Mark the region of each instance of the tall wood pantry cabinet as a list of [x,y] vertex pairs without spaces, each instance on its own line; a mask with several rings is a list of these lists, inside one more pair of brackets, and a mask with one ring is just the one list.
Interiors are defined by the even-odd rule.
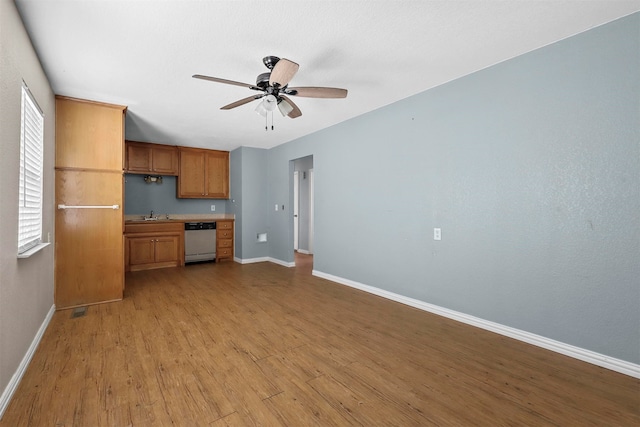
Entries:
[[56,96],[56,155],[55,178],[56,185],[55,246],[55,305],[59,309],[123,299],[124,283],[123,206],[123,194],[124,116],[127,107],[64,97]]

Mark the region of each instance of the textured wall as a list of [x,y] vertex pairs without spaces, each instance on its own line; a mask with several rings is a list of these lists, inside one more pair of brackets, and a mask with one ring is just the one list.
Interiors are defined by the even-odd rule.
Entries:
[[[161,184],[155,183],[146,183],[144,180],[144,175],[132,174],[125,174],[125,215],[148,215],[152,209],[156,214],[197,214],[226,213],[227,205],[228,201],[223,199],[183,199],[177,198],[176,193],[177,178],[174,176],[163,176],[163,181]],[[211,205],[215,205],[215,212],[211,212]]]
[[[494,66],[269,151],[269,205],[291,201],[291,160],[313,154],[315,177],[315,270],[386,290],[634,363],[640,363],[640,227],[638,219],[640,208],[640,13],[635,14]],[[270,257],[292,262],[292,219],[286,213],[270,211]],[[442,227],[442,241],[433,241],[433,227]]]
[[26,83],[45,115],[44,141],[43,232],[45,241],[49,232],[54,240],[54,200],[55,104],[53,92],[36,56],[13,1],[0,1],[0,180],[2,187],[0,194],[0,396],[6,388],[53,304],[53,244],[27,259],[17,260],[19,160],[22,80]]
[[241,214],[242,222],[241,239],[236,241],[236,248],[241,244],[241,258],[246,259],[262,258],[268,256],[268,243],[257,242],[257,234],[267,232],[269,241],[271,237],[267,223],[267,163],[266,159],[267,151],[263,149],[242,147],[242,167],[241,171],[242,179],[242,207]]
[[242,228],[244,223],[242,213],[243,202],[242,187],[242,154],[243,150],[242,147],[230,152],[230,199],[227,206],[227,213],[234,215],[236,219],[235,223],[234,238],[235,249],[234,254],[235,258],[243,259],[243,244],[242,246],[243,235]]

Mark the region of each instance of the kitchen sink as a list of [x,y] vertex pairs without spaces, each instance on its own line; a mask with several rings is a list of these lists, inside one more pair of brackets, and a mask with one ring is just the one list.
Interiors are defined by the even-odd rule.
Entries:
[[154,217],[156,218],[132,219],[126,220],[126,222],[141,222],[139,223],[146,222],[158,222],[171,221],[175,219],[170,218]]

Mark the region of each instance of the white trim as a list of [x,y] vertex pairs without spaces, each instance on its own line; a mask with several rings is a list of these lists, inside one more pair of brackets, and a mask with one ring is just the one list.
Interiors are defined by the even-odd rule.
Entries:
[[17,257],[19,259],[25,259],[30,257],[41,250],[50,245],[50,242],[46,242],[44,243],[40,243],[28,250],[24,252],[18,254]]
[[262,257],[246,259],[242,259],[235,256],[234,260],[239,263],[242,264],[247,264],[265,262],[269,261],[269,257]]
[[17,388],[46,330],[55,312],[55,305],[52,305],[43,322],[37,332],[33,340],[21,362],[0,397],[0,419],[2,419],[3,415],[9,404],[13,395]]
[[314,187],[315,185],[314,170],[312,167],[309,171],[309,234],[309,249],[308,253],[313,254],[315,232],[314,227],[314,223],[315,219],[314,215],[315,191]]
[[303,249],[298,248],[297,251],[298,252],[302,254],[310,255],[311,253],[310,251]]
[[295,267],[295,262],[288,262],[273,258],[269,257],[268,260],[270,262],[287,267],[292,268],[290,267]]
[[583,361],[633,377],[640,378],[640,365],[618,359],[595,352],[514,328],[428,303],[357,282],[318,271],[313,269],[312,275],[354,288],[419,309],[487,330],[534,345]]
[[270,262],[286,267],[295,267],[295,262],[287,262],[277,259],[269,257],[262,257],[246,259],[236,258],[233,260],[241,264],[247,264],[265,262]]

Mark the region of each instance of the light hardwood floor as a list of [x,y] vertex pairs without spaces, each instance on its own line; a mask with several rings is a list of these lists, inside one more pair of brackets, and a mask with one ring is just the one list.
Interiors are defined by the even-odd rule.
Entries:
[[70,310],[56,312],[0,426],[236,426],[449,425],[495,425],[624,426],[640,425],[640,381],[602,368],[311,276],[311,257],[298,256],[301,268],[291,269],[270,263],[242,265],[236,263],[204,264],[127,274],[124,301],[88,307],[86,316],[72,319]]

